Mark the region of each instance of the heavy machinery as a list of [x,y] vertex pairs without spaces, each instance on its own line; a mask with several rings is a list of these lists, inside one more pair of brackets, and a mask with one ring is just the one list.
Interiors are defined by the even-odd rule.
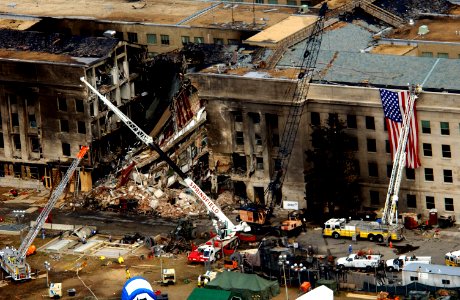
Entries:
[[310,35],[307,40],[298,71],[296,84],[291,86],[286,92],[285,97],[291,99],[290,107],[278,150],[277,155],[274,160],[275,164],[273,173],[270,179],[270,183],[264,193],[265,200],[265,204],[261,204],[247,203],[239,208],[239,219],[248,223],[256,230],[265,225],[269,225],[269,220],[276,204],[281,202],[282,194],[281,196],[282,188],[297,133],[302,116],[304,105],[304,101],[307,97],[310,84],[308,84],[314,72],[322,40],[322,33],[324,25],[326,13],[328,10],[327,4],[323,4],[318,14],[318,18],[314,24]]
[[89,149],[87,146],[82,146],[79,152],[59,184],[53,192],[48,202],[39,215],[35,223],[31,228],[18,249],[11,247],[7,247],[0,250],[0,267],[15,281],[19,281],[31,279],[31,269],[25,258],[30,246],[42,228],[49,214],[64,191],[74,172]]
[[146,133],[132,121],[110,101],[96,90],[84,77],[79,78],[92,92],[96,94],[103,103],[107,105],[109,109],[113,111],[124,124],[144,143],[153,150],[157,152],[160,158],[166,162],[183,180],[186,184],[204,204],[209,212],[209,213],[214,215],[213,224],[221,239],[230,239],[235,236],[236,232],[247,232],[251,230],[247,223],[243,221],[236,225],[232,222],[214,202],[201,190],[199,186],[180,169],[178,165],[173,162],[153,140],[151,136]]

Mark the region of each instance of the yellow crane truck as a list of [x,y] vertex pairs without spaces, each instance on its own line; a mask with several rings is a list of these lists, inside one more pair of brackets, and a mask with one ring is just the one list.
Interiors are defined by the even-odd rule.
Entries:
[[345,218],[336,219],[334,218],[324,222],[323,236],[328,237],[332,237],[336,239],[342,237],[366,239],[370,241],[375,241],[381,243],[385,241],[400,241],[403,237],[402,227],[393,226],[391,227],[383,225],[377,222],[369,221],[363,221],[353,220],[348,222]]

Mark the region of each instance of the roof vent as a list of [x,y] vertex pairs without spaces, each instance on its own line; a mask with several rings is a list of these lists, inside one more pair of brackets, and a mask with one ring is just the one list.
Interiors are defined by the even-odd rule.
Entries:
[[301,14],[304,14],[308,12],[309,10],[308,5],[302,5],[299,9],[299,11],[297,11]]
[[419,35],[424,35],[428,33],[429,31],[428,26],[426,25],[422,25],[419,27],[418,34]]

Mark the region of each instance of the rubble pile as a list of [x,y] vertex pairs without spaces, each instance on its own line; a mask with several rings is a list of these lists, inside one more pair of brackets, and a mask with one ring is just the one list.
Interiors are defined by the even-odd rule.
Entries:
[[[117,188],[113,181],[109,180],[107,184],[96,187],[86,196],[88,205],[104,210],[135,212],[135,213],[158,216],[164,218],[176,219],[188,216],[203,216],[207,214],[207,210],[203,203],[193,194],[187,189],[178,189],[158,188],[149,186],[147,187],[137,184],[133,181],[129,181],[126,185]],[[219,195],[214,202],[223,209],[233,209],[234,204],[232,192],[226,191]]]
[[374,4],[388,11],[405,19],[410,19],[408,18],[417,19],[420,13],[436,13],[440,14],[447,13],[449,9],[453,6],[449,1],[445,0],[402,0],[394,1],[381,0],[374,2]]

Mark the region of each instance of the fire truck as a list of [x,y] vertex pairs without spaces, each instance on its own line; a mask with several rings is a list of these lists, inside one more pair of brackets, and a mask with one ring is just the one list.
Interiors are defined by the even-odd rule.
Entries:
[[403,237],[402,227],[389,228],[388,226],[382,226],[380,223],[372,221],[359,221],[355,220],[347,222],[345,218],[336,219],[332,218],[324,223],[323,236],[337,239],[341,237],[366,239],[370,241],[375,241],[381,243],[387,240],[400,241]]
[[212,263],[216,261],[225,256],[233,254],[239,244],[239,240],[236,235],[232,237],[224,240],[220,239],[216,236],[212,238],[208,241],[199,246],[192,250],[188,256],[188,262],[193,263],[203,263],[208,261]]

